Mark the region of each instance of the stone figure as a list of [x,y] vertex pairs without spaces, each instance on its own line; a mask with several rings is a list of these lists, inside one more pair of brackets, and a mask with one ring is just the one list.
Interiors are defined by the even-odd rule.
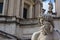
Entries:
[[41,20],[40,20],[42,24],[40,28],[40,31],[33,33],[31,40],[60,40],[60,34],[54,30],[53,19],[50,15],[48,16],[49,15],[45,15],[43,16],[42,17],[43,21]]
[[53,5],[51,1],[51,0],[50,1],[48,4],[49,6],[49,11],[52,11],[53,7]]

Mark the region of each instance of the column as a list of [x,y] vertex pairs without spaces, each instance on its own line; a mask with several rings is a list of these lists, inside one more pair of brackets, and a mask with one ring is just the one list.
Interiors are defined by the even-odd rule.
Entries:
[[29,12],[29,16],[27,17],[32,18],[32,11],[33,5],[30,5]]
[[35,17],[40,17],[41,11],[42,7],[41,9],[41,4],[39,0],[37,0],[35,3]]
[[16,8],[15,15],[18,17],[20,17],[19,13],[20,15],[20,6],[21,0],[16,0],[17,4],[16,3]]
[[23,12],[24,4],[24,0],[21,0],[20,9],[20,18],[23,18]]
[[2,13],[3,15],[7,15],[8,8],[9,0],[4,0],[3,5],[3,9]]
[[13,16],[14,10],[14,1],[16,0],[9,0],[9,4],[8,11],[8,16]]

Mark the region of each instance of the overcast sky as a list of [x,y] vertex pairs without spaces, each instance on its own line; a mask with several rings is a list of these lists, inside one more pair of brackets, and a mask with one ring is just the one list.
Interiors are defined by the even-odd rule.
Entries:
[[[46,11],[45,14],[47,12],[48,8],[48,4],[50,0],[47,0],[43,2],[43,7]],[[53,12],[55,12],[55,5],[54,0],[51,0],[51,1],[53,4]]]

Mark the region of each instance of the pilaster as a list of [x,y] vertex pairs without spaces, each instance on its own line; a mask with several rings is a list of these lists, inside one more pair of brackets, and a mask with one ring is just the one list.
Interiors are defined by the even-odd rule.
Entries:
[[23,18],[23,12],[24,4],[24,0],[21,0],[20,9],[20,18]]
[[20,17],[19,13],[20,15],[20,8],[21,0],[16,0],[17,4],[14,6],[16,6],[16,10],[15,15],[18,17]]
[[29,10],[30,8],[29,14],[29,18],[32,18],[32,13],[33,5],[30,5],[30,6]]
[[13,16],[14,10],[14,1],[16,0],[9,0],[9,4],[8,11],[8,16]]
[[8,9],[9,0],[4,0],[3,5],[3,9],[2,13],[3,15],[7,15]]
[[40,0],[36,0],[35,5],[35,17],[40,17],[41,13],[42,6],[42,2]]

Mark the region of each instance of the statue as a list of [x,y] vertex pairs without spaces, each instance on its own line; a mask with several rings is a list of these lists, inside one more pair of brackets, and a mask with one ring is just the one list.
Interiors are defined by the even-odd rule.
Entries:
[[49,6],[49,11],[52,11],[53,7],[53,5],[51,1],[51,0],[50,1],[48,4]]
[[42,16],[40,21],[41,23],[40,31],[33,33],[31,40],[60,40],[60,34],[54,30],[53,20],[52,16],[48,15],[43,15],[45,16]]

